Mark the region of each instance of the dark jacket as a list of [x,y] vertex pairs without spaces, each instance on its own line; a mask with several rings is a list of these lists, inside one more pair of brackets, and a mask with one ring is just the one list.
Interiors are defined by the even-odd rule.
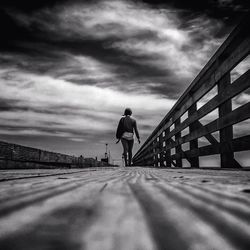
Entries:
[[116,133],[116,138],[119,139],[121,138],[124,132],[128,132],[133,133],[135,132],[137,139],[141,138],[139,137],[139,133],[138,132],[136,120],[132,118],[129,116],[124,116],[126,117],[122,117],[119,122]]

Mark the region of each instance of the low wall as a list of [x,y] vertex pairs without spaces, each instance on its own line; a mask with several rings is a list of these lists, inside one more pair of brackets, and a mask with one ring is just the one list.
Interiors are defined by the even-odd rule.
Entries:
[[0,141],[0,169],[21,168],[55,168],[59,167],[72,168],[98,167],[110,166],[109,165],[91,158],[76,157],[59,153],[47,151],[30,147]]

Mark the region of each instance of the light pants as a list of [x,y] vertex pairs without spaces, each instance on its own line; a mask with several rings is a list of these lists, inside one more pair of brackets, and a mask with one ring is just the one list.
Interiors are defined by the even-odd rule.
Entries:
[[125,166],[131,166],[132,154],[132,150],[134,142],[134,138],[133,140],[127,140],[123,138],[121,138],[121,140],[123,147],[123,153],[125,162]]

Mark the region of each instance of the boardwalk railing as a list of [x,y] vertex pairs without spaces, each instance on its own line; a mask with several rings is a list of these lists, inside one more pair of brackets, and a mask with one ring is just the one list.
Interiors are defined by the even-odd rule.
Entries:
[[[233,138],[233,125],[250,118],[250,103],[248,102],[232,111],[232,99],[250,87],[250,69],[241,75],[238,79],[231,83],[231,71],[250,54],[250,18],[248,14],[232,32],[187,89],[145,142],[133,158],[133,164],[138,166],[147,165],[158,167],[183,167],[182,160],[185,159],[189,162],[191,167],[195,168],[199,167],[199,157],[220,154],[221,163],[221,167],[226,168],[242,167],[234,158],[234,152],[250,150],[250,135],[242,136],[238,138]],[[215,88],[217,94],[199,109],[197,107],[197,102]],[[218,108],[218,117],[204,126],[199,120],[203,118]],[[210,145],[199,147],[197,139],[203,137],[209,141]],[[215,132],[219,132],[219,138],[217,139],[211,134]],[[183,144],[189,144],[189,150],[184,151]],[[187,135],[183,135],[184,130],[189,130]],[[187,118],[183,120],[185,114]]]

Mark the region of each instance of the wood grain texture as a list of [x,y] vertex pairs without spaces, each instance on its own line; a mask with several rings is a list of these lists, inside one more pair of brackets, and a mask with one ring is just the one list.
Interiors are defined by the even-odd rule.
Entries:
[[29,174],[30,178],[26,178],[28,173],[24,171],[1,171],[0,175],[4,175],[5,181],[0,182],[0,249],[11,250],[75,249],[105,250],[130,249],[153,249],[189,249],[193,250],[250,249],[250,171],[186,169],[124,168],[86,169],[82,172],[77,171],[53,170],[49,174],[50,170],[42,170],[39,177],[39,170]]

